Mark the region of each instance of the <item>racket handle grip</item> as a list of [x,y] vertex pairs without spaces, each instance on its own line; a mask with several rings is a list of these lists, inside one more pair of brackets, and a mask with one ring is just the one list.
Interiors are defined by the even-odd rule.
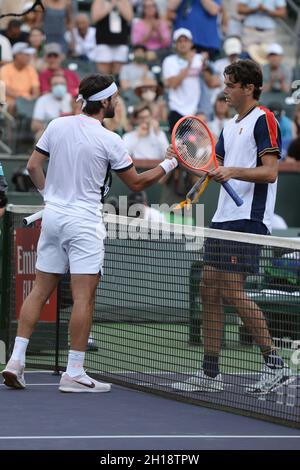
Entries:
[[229,183],[230,182],[224,182],[226,183],[222,183],[222,185],[227,192],[234,201],[237,206],[240,207],[244,202],[232,187]]

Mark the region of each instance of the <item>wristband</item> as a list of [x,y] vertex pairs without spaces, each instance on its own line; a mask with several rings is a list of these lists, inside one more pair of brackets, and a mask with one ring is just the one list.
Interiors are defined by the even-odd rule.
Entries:
[[164,161],[159,164],[163,169],[165,172],[167,174],[173,170],[178,166],[178,162],[176,158],[174,156],[172,159],[168,159],[168,158],[164,160]]

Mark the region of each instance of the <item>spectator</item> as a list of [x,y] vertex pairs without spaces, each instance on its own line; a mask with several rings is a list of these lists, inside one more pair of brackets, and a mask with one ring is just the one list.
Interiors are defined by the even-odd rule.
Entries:
[[31,47],[35,49],[35,53],[32,57],[31,64],[31,66],[32,64],[39,73],[44,67],[45,69],[44,54],[44,44],[45,36],[42,29],[38,28],[39,27],[35,27],[30,31],[29,36],[29,43]]
[[292,72],[291,68],[288,64],[284,64],[283,61],[284,51],[281,45],[274,43],[267,47],[267,61],[269,62],[262,67],[264,83],[263,86],[263,92],[274,92],[289,93],[291,89],[292,77]]
[[165,85],[169,90],[168,96],[170,113],[169,114],[169,125],[171,131],[178,119],[185,115],[192,115],[196,113],[201,94],[200,89],[200,76],[202,75],[206,84],[210,87],[215,87],[220,85],[219,79],[207,68],[202,55],[195,52],[193,48],[193,39],[192,34],[188,29],[180,28],[174,32],[173,36],[176,52],[164,59],[162,73]]
[[154,51],[160,51],[169,47],[171,43],[171,36],[168,24],[164,19],[160,18],[159,11],[155,0],[144,0],[141,18],[135,21],[132,26],[132,45],[143,44],[147,50]]
[[66,53],[67,51],[67,43],[65,39],[65,34],[67,29],[71,29],[72,25],[72,4],[71,0],[43,0],[44,12],[43,25],[46,37],[46,43],[58,43],[61,47],[63,52]]
[[237,9],[238,13],[246,16],[244,23],[242,38],[246,49],[250,44],[257,43],[257,44],[264,43],[270,44],[276,42],[276,23],[274,18],[284,18],[286,15],[286,0],[239,0]]
[[166,122],[168,118],[168,111],[167,104],[165,100],[162,95],[162,87],[159,86],[154,78],[146,78],[136,85],[135,90],[135,94],[139,97],[140,101],[150,106],[151,110],[152,118],[160,122]]
[[161,130],[158,122],[152,119],[151,108],[147,105],[142,103],[136,107],[134,111],[133,116],[136,127],[133,131],[124,134],[123,139],[129,153],[134,159],[163,159],[167,148],[169,144],[166,134]]
[[291,142],[296,136],[296,128],[292,120],[286,116],[281,103],[277,102],[269,103],[269,110],[273,112],[280,126],[281,132],[282,146],[281,159],[285,159],[288,153],[288,149]]
[[67,91],[67,86],[65,77],[62,75],[53,75],[50,81],[51,85],[51,92],[45,94],[38,98],[35,104],[31,126],[31,128],[35,135],[35,140],[38,140],[50,121],[65,114],[70,114],[72,111],[72,96]]
[[0,34],[0,66],[5,64],[6,63],[12,62],[13,58],[12,52],[12,48],[10,42],[7,37],[3,36],[5,35]]
[[224,77],[223,73],[226,67],[232,63],[236,62],[240,57],[242,53],[242,45],[241,40],[237,37],[227,37],[223,44],[223,48],[226,56],[222,58],[215,61],[212,65],[214,71],[217,75],[221,83],[220,87],[214,89],[211,95],[212,102],[214,103],[216,98],[219,93],[221,93],[224,87]]
[[94,56],[96,44],[96,29],[90,26],[90,22],[89,18],[86,14],[82,13],[76,16],[75,23],[75,28],[74,28],[66,33],[65,37],[67,41],[72,55],[82,60],[94,60]]
[[3,66],[0,71],[0,78],[4,81],[6,88],[8,110],[12,115],[15,110],[15,103],[17,98],[21,97],[27,100],[31,100],[36,99],[39,95],[39,81],[37,73],[31,64],[29,64],[31,56],[36,51],[32,48],[30,48],[28,43],[21,43],[15,43],[12,49],[13,57],[13,62]]
[[145,78],[154,78],[153,73],[149,69],[149,67],[146,62],[146,50],[145,46],[141,45],[134,45],[133,48],[133,59],[130,63],[122,65],[119,76],[121,89],[122,93],[128,90],[133,90],[139,82]]
[[239,2],[239,0],[230,0],[227,2],[228,24],[226,34],[227,37],[234,36],[238,37],[242,37],[243,24],[245,16],[238,13],[237,7]]
[[229,109],[224,93],[220,93],[217,97],[214,106],[214,117],[212,121],[208,122],[208,126],[210,130],[218,141],[218,139],[225,124],[229,119],[230,117]]
[[7,37],[10,42],[12,46],[16,43],[19,42],[27,42],[28,40],[28,33],[21,30],[21,25],[22,23],[18,20],[12,19],[14,20],[9,21],[8,25],[6,29],[7,30],[2,30],[1,33],[2,34]]
[[95,62],[100,73],[118,75],[122,64],[126,63],[128,59],[128,47],[130,36],[130,24],[133,18],[133,10],[129,0],[112,0],[108,2],[104,0],[94,0],[91,8],[92,19],[96,27],[96,40],[97,46],[95,52]]
[[[43,14],[41,8],[36,8],[36,9],[28,13],[22,17],[22,21],[21,30],[29,34],[30,34],[31,30],[35,28],[39,28],[42,26],[43,18]],[[33,2],[31,1],[27,1],[23,7],[23,11],[25,11],[29,10],[32,6]]]
[[174,19],[174,29],[185,28],[191,31],[197,52],[201,52],[205,51],[209,53],[210,60],[214,60],[220,49],[221,45],[221,40],[219,31],[218,18],[222,11],[222,0],[169,0],[168,4],[169,10]]
[[296,138],[291,141],[288,147],[286,160],[293,161],[300,161],[300,136],[297,136]]
[[68,69],[60,67],[64,58],[61,46],[56,43],[49,43],[51,44],[46,44],[44,49],[45,55],[45,59],[47,67],[40,73],[40,77],[41,93],[45,93],[50,92],[51,88],[50,81],[51,77],[59,72],[65,76],[67,84],[67,91],[73,96],[77,95],[80,81],[79,76],[74,72]]

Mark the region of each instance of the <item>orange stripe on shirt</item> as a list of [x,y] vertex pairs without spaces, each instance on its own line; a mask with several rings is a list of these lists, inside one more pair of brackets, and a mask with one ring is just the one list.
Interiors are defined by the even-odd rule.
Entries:
[[263,106],[259,106],[259,108],[263,110],[266,114],[266,120],[268,128],[271,145],[273,147],[274,147],[278,148],[277,137],[277,124],[276,119],[273,113],[268,109]]

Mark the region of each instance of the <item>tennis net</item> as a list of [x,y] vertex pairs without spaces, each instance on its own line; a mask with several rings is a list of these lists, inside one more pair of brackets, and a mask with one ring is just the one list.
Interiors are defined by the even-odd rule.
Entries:
[[[94,318],[91,334],[94,346],[86,354],[86,366],[90,372],[106,380],[202,405],[249,415],[300,427],[300,349],[300,240],[165,224],[149,224],[144,220],[106,215],[107,232],[104,276],[97,289]],[[55,318],[41,322],[30,343],[27,366],[52,368],[63,370],[66,365],[69,341],[67,327],[72,305],[69,276],[64,276],[54,302]],[[2,329],[9,351],[12,346],[16,323],[16,307],[20,281],[18,272],[20,260],[20,229],[23,217],[41,208],[10,206],[6,214],[4,232],[3,291],[2,308],[3,312]],[[269,330],[278,353],[285,363],[289,380],[269,393],[253,393],[253,386],[263,378],[265,382],[273,378],[266,373],[261,348],[266,353],[269,342]],[[205,346],[206,359],[219,353],[219,364],[222,377],[214,381],[213,391],[204,386],[201,374]],[[27,235],[32,228],[21,228]],[[276,360],[272,372],[277,373]],[[263,326],[265,317],[268,327]]]

